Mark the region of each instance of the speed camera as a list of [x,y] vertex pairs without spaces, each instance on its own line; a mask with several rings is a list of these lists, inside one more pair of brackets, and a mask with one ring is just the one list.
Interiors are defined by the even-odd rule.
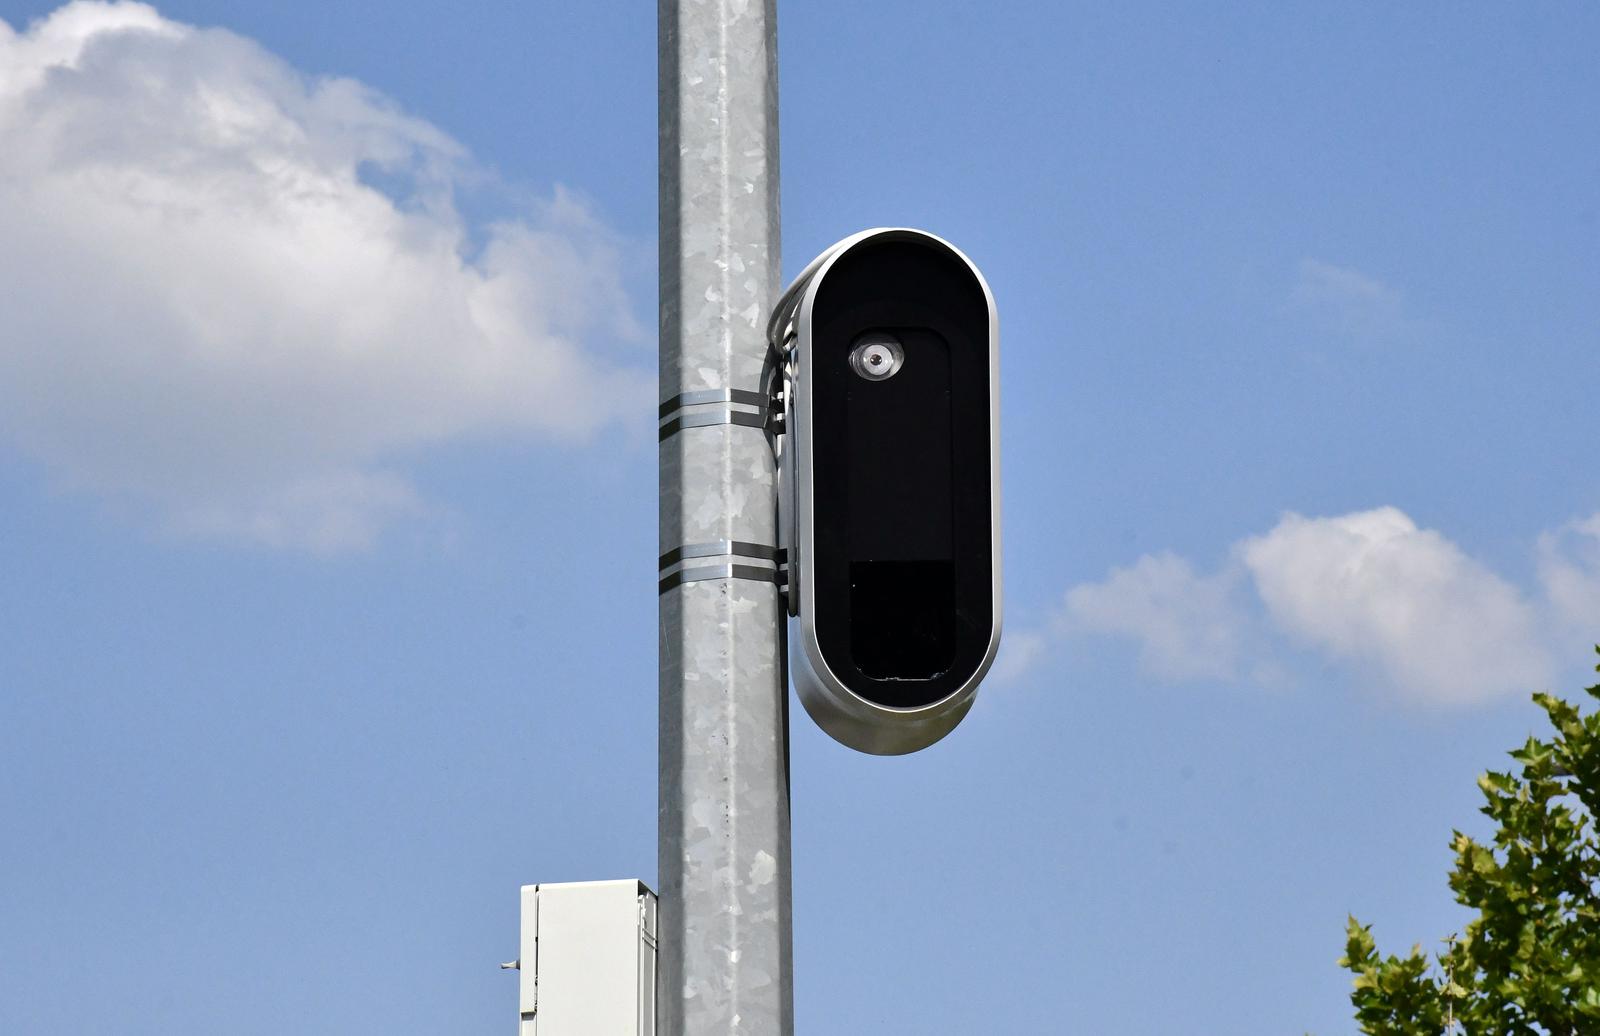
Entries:
[[924,748],[946,735],[968,711],[998,648],[1001,624],[998,432],[998,331],[993,297],[979,270],[962,252],[938,237],[912,229],[875,229],[845,238],[818,257],[783,295],[768,329],[781,367],[780,534],[787,561],[791,669],[802,705],[826,732],[849,747],[873,754],[903,754]]

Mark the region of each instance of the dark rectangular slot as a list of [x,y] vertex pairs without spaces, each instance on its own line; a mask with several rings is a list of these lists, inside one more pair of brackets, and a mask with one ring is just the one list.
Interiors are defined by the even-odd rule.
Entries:
[[956,641],[954,564],[948,560],[925,561],[853,561],[850,565],[851,646],[853,661],[862,674],[872,679],[931,679],[948,670],[955,661]]

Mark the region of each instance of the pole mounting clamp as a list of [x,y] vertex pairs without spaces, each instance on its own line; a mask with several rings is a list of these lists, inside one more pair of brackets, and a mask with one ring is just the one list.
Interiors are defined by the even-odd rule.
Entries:
[[722,579],[740,579],[785,585],[787,577],[785,552],[777,547],[744,541],[725,540],[686,544],[674,548],[660,555],[658,595],[685,583]]
[[683,429],[721,425],[737,425],[767,430],[772,416],[772,401],[767,394],[751,390],[724,388],[683,392],[660,404],[658,441],[664,441]]

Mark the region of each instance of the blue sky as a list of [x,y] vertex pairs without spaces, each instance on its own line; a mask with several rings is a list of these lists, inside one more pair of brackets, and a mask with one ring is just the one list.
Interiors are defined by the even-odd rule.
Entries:
[[[968,6],[817,1],[780,11],[785,270],[868,225],[919,225],[957,242],[987,273],[1002,315],[1007,644],[975,710],[946,742],[902,760],[859,757],[797,721],[793,744],[797,1027],[811,1033],[1351,1033],[1340,955],[1345,914],[1373,923],[1385,949],[1439,941],[1463,923],[1445,885],[1451,828],[1482,831],[1473,778],[1539,725],[1527,692],[1586,685],[1600,631],[1600,499],[1591,420],[1600,316],[1599,16],[1586,4]],[[513,1024],[517,885],[655,873],[654,26],[650,5],[287,3],[0,5],[0,910],[0,1031],[23,1033],[503,1033]]]

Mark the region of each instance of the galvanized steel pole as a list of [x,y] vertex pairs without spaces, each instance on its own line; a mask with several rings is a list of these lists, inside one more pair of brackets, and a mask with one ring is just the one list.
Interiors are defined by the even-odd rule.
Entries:
[[660,492],[659,735],[660,1033],[664,1036],[718,1036],[736,1033],[788,1036],[793,1030],[786,694],[781,609],[775,576],[775,463],[762,421],[766,322],[779,288],[776,0],[659,0],[660,168]]

